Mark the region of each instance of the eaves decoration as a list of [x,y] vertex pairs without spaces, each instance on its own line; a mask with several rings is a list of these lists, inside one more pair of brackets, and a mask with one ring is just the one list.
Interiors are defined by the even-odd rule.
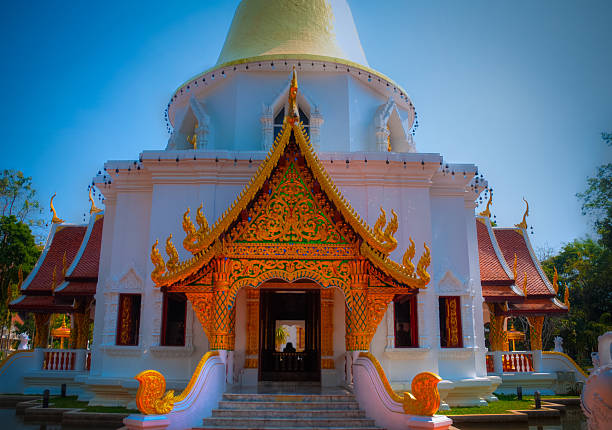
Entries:
[[156,286],[174,289],[196,283],[214,270],[211,263],[215,258],[229,258],[230,281],[239,287],[263,281],[264,272],[284,272],[280,279],[295,280],[311,271],[319,274],[315,280],[325,286],[337,286],[344,290],[350,286],[348,261],[358,259],[367,259],[373,272],[386,279],[391,287],[424,288],[430,279],[427,269],[431,261],[429,248],[424,244],[425,251],[415,266],[412,260],[416,254],[413,240],[401,263],[391,260],[388,255],[398,246],[394,235],[398,228],[397,214],[393,211],[389,221],[383,208],[373,229],[356,213],[323,168],[300,124],[286,121],[272,149],[254,176],[238,197],[213,226],[209,226],[200,206],[196,215],[197,228],[190,218],[190,208],[184,214],[182,224],[186,235],[182,246],[194,255],[185,261],[179,261],[170,237],[165,243],[169,260],[165,263],[155,244],[152,249],[151,257],[155,267],[151,275]]

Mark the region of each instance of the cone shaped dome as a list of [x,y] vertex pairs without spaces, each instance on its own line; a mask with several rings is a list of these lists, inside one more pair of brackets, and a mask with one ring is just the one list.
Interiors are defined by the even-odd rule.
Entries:
[[259,57],[274,58],[303,58],[330,57],[344,60],[366,66],[368,65],[353,19],[351,12],[346,0],[242,0],[236,11],[222,50],[216,65]]

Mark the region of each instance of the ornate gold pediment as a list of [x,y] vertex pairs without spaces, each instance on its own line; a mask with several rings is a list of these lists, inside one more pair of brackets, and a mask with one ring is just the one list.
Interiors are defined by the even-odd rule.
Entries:
[[248,212],[248,223],[236,236],[234,241],[240,243],[248,242],[265,243],[320,244],[349,244],[348,240],[331,220],[332,214],[322,208],[328,206],[321,194],[316,198],[312,191],[313,183],[312,178],[305,169],[301,169],[293,159],[269,181],[268,191],[261,194],[258,200]]
[[273,276],[290,281],[302,278],[312,279],[324,286],[335,286],[345,290],[346,298],[350,302],[351,275],[346,267],[357,261],[365,280],[368,274],[374,275],[383,285],[402,291],[415,288],[425,288],[430,278],[427,269],[430,263],[430,254],[426,245],[416,267],[412,261],[415,256],[415,246],[412,241],[401,263],[393,262],[388,256],[398,245],[394,236],[399,226],[397,214],[392,210],[389,220],[383,208],[373,228],[360,217],[330,178],[314,151],[301,124],[287,119],[266,159],[232,205],[210,227],[200,206],[196,214],[197,229],[189,217],[190,209],[185,212],[182,223],[186,236],[183,242],[184,248],[194,254],[192,258],[180,262],[170,237],[166,242],[166,249],[169,259],[165,263],[155,243],[151,251],[151,259],[155,267],[151,276],[157,286],[185,291],[197,291],[192,288],[201,283],[204,277],[219,274],[215,265],[222,261],[229,288],[233,290],[242,286],[255,286]]

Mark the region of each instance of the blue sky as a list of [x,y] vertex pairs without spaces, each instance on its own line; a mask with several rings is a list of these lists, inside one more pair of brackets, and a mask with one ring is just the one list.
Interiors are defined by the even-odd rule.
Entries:
[[[521,220],[523,209],[522,196],[530,201],[534,245],[559,248],[563,243],[590,233],[589,220],[582,216],[575,194],[585,189],[586,177],[595,173],[597,165],[612,160],[612,150],[601,143],[600,132],[612,130],[612,2],[604,0],[576,1],[415,1],[387,0],[380,2],[349,0],[369,65],[394,79],[408,91],[418,111],[420,126],[414,139],[420,152],[439,152],[450,162],[475,162],[495,190],[494,212],[500,225],[513,225]],[[110,159],[136,159],[142,149],[163,149],[168,141],[162,111],[174,89],[190,77],[215,64],[238,1],[191,1],[176,2],[136,1],[79,2],[7,2],[0,17],[2,67],[0,84],[4,101],[0,106],[0,122],[2,131],[0,168],[20,169],[33,178],[47,217],[48,198],[57,191],[55,204],[60,216],[68,221],[81,223],[88,208],[87,187],[93,175]]]

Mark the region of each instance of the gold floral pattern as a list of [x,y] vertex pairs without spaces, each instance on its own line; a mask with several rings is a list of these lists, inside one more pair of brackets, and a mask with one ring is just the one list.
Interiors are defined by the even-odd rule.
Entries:
[[307,243],[319,243],[330,244],[347,243],[321,209],[301,178],[294,163],[291,163],[285,171],[281,182],[264,204],[256,218],[252,220],[238,239],[238,242],[244,242]]

